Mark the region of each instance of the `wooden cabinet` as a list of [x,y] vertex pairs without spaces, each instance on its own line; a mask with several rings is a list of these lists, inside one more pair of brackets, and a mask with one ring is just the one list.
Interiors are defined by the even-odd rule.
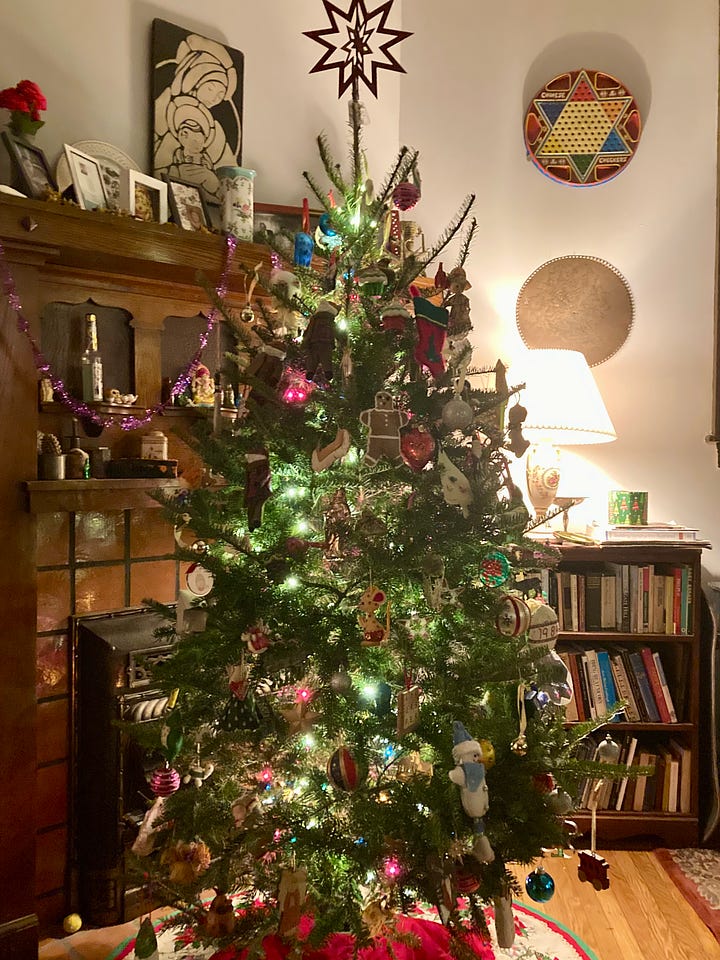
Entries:
[[[0,726],[4,733],[0,746],[0,770],[9,771],[4,788],[0,832],[6,840],[0,853],[0,955],[24,960],[37,956],[38,923],[36,899],[35,851],[37,782],[36,724],[36,625],[37,603],[36,510],[99,509],[147,504],[147,489],[158,484],[146,481],[69,481],[58,486],[36,486],[36,431],[55,432],[72,417],[55,403],[39,411],[37,373],[27,337],[18,330],[17,317],[8,296],[0,298],[1,340],[0,417],[0,496],[3,549],[0,559],[0,576],[6,599],[5,616],[0,631]],[[221,280],[227,243],[220,235],[185,232],[171,225],[150,224],[58,203],[36,201],[0,194],[0,238],[3,266],[8,266],[32,336],[42,348],[41,316],[48,303],[61,303],[80,311],[87,302],[124,312],[124,323],[129,327],[127,367],[138,411],[160,402],[163,371],[162,336],[174,337],[173,320],[206,315],[211,306],[200,277],[213,287]],[[227,303],[237,310],[246,303],[246,273],[258,264],[268,272],[270,248],[240,242],[228,275]],[[65,834],[58,831],[50,860],[47,844],[38,847],[38,891],[52,889],[64,871]],[[114,428],[103,432],[103,442],[122,456],[135,456],[140,431],[128,433]],[[146,427],[171,433],[182,416],[157,417]]]
[[[593,709],[593,683],[603,685],[592,662],[597,651],[606,652],[606,667],[617,691],[626,675],[632,702],[642,695],[642,650],[658,655],[678,721],[671,721],[671,711],[657,706],[654,717],[640,704],[600,729],[623,747],[635,740],[635,764],[643,752],[650,758],[659,757],[654,780],[649,777],[641,796],[637,795],[637,782],[629,778],[624,797],[618,805],[617,793],[602,796],[597,812],[598,846],[640,835],[658,837],[666,847],[697,846],[699,818],[699,760],[700,756],[699,703],[701,620],[700,546],[642,544],[615,546],[564,546],[557,572],[551,574],[550,598],[559,613],[560,627],[557,651],[573,669],[576,689],[576,706],[581,718]],[[580,808],[575,818],[581,830],[590,829],[590,811]],[[664,782],[668,757],[677,759],[678,787],[670,770]],[[663,692],[653,687],[651,671],[647,670],[651,696],[657,701]],[[603,697],[596,688],[595,703]],[[635,677],[629,675],[634,662]]]

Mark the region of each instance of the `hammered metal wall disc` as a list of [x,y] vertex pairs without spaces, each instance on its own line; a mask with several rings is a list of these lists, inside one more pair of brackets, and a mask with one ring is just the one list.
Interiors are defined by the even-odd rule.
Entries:
[[632,294],[626,280],[614,266],[598,258],[572,255],[551,260],[538,267],[525,281],[518,295],[516,310],[517,327],[524,342],[529,349],[567,349],[583,352],[590,366],[598,365],[616,353],[625,342],[632,326],[634,310]]
[[584,69],[565,73],[552,79],[533,98],[525,114],[525,141],[529,157],[542,172],[556,181],[575,186],[593,186],[611,179],[623,170],[635,153],[641,134],[640,112],[632,95],[619,80],[601,71]]

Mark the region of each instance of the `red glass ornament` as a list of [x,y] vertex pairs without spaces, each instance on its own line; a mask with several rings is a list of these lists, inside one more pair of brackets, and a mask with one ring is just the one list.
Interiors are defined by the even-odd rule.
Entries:
[[402,211],[407,211],[413,208],[417,203],[420,198],[420,190],[416,185],[410,182],[402,182],[396,186],[393,192],[393,200],[397,207]]
[[415,472],[420,472],[431,461],[436,447],[435,440],[425,427],[419,425],[402,434],[401,441],[401,454],[406,464]]
[[179,789],[181,780],[179,773],[173,768],[166,766],[158,768],[153,772],[150,784],[152,792],[158,797],[168,797]]
[[359,782],[359,778],[356,763],[351,753],[344,747],[339,747],[329,758],[327,766],[327,773],[330,783],[339,790],[350,792],[356,789]]

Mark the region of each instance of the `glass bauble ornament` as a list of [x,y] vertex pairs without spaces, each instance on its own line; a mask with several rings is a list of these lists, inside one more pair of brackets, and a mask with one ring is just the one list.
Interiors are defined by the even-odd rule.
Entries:
[[413,472],[420,472],[432,460],[436,447],[435,440],[425,426],[419,425],[401,434],[400,446],[402,458]]
[[406,181],[398,184],[395,188],[392,195],[395,205],[402,211],[407,211],[413,208],[417,203],[420,198],[420,190],[416,185],[411,182]]
[[455,396],[444,406],[441,414],[443,423],[451,430],[459,430],[469,425],[473,420],[474,415],[472,407],[464,400],[459,396]]
[[168,797],[179,789],[181,780],[179,773],[173,768],[166,764],[164,767],[157,768],[153,773],[151,778],[150,785],[151,789],[155,796],[160,797]]
[[555,893],[555,884],[553,878],[546,872],[541,865],[526,876],[525,885],[528,894],[534,901],[543,903],[549,901]]
[[354,758],[348,749],[340,746],[329,758],[327,765],[327,773],[330,783],[339,790],[350,792],[357,788],[359,781],[357,766]]

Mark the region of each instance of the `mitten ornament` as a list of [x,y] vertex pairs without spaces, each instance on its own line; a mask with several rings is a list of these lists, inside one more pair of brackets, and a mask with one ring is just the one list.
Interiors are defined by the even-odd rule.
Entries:
[[449,320],[448,310],[444,307],[438,306],[424,298],[416,296],[413,300],[414,305],[418,338],[414,352],[414,358],[419,365],[426,368],[435,379],[441,376],[445,369],[445,363],[442,352],[444,347]]
[[245,455],[247,465],[244,504],[247,509],[248,521],[248,530],[253,531],[261,525],[264,504],[271,495],[270,483],[271,477],[268,451],[264,448],[259,448]]
[[409,422],[408,414],[395,408],[392,395],[388,391],[380,390],[375,395],[375,407],[361,412],[360,422],[369,429],[365,457],[365,463],[370,466],[375,465],[382,457],[393,463],[402,462],[400,430]]
[[317,308],[303,334],[302,343],[305,352],[306,366],[306,374],[309,380],[313,380],[319,369],[327,381],[331,381],[333,377],[333,370],[332,359],[336,341],[335,332],[335,319],[338,313],[337,307],[328,301],[323,300],[318,303]]

